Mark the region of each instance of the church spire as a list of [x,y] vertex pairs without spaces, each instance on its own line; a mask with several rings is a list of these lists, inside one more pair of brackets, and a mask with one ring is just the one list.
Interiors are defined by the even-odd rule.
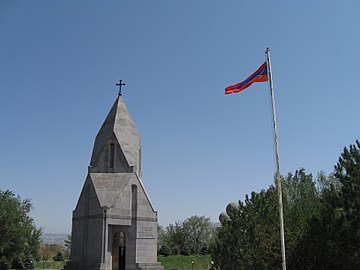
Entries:
[[[112,107],[105,120],[96,137],[89,169],[90,172],[99,173],[121,173],[136,172],[139,177],[141,177],[141,150],[140,137],[137,129],[129,113],[120,91],[119,95]],[[120,80],[118,85],[121,92],[122,81]]]

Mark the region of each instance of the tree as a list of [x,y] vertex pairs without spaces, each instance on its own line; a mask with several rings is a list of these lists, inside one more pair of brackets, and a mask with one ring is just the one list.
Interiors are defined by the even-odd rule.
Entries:
[[300,247],[301,244],[304,237],[306,237],[310,227],[310,222],[314,217],[318,217],[320,215],[321,201],[319,190],[316,189],[316,182],[322,181],[325,182],[326,176],[322,173],[319,174],[318,181],[314,181],[312,174],[307,174],[303,168],[298,170],[293,174],[289,173],[284,181],[284,196],[285,200],[284,204],[285,224],[286,225],[285,229],[287,263],[288,269],[298,269],[302,266],[304,258],[298,254],[301,248],[308,249],[307,246]]
[[335,169],[334,175],[341,184],[341,189],[339,195],[339,201],[337,207],[336,206],[337,213],[340,213],[343,219],[342,227],[340,232],[341,234],[340,243],[339,243],[343,253],[343,260],[351,267],[358,269],[360,268],[360,142],[356,141],[355,145],[350,145],[348,149],[345,147],[343,152],[340,157]]
[[159,253],[161,248],[165,243],[165,237],[166,233],[164,228],[161,225],[157,224],[157,232],[158,236],[157,241],[157,249]]
[[303,239],[299,249],[298,259],[301,259],[300,264],[302,269],[318,269],[322,270],[351,269],[360,269],[360,144],[357,140],[355,144],[345,148],[334,168],[334,173],[327,180],[323,181],[322,190],[320,190],[321,200],[320,214],[311,219],[308,233]]
[[181,253],[182,248],[186,247],[186,251],[187,253],[190,249],[190,253],[199,253],[203,248],[203,253],[206,250],[202,247],[209,247],[211,244],[216,231],[216,225],[211,222],[210,218],[203,216],[197,216],[195,215],[183,221],[176,221],[175,224],[169,224],[165,230],[160,226],[158,224],[158,246],[166,246],[171,249],[171,253],[175,255]]
[[65,247],[64,254],[64,258],[68,260],[70,258],[71,246],[71,235],[69,235],[71,234],[67,235],[67,239],[64,240]]
[[211,221],[209,217],[202,216],[198,216],[194,215],[183,222],[183,232],[185,236],[185,243],[190,246],[193,253],[199,253],[203,246],[208,246],[210,243],[215,231],[215,225]]
[[[225,219],[222,225],[219,229],[217,243],[212,250],[212,255],[216,265],[223,269],[241,270],[244,269],[278,269],[281,265],[280,233],[277,188],[272,185],[266,190],[262,190],[260,193],[252,192],[250,197],[246,194],[244,202],[239,201],[238,205],[234,204],[229,204],[226,210],[229,219]],[[311,174],[307,174],[304,169],[299,169],[294,174],[290,173],[282,180],[285,230],[286,243],[287,261],[287,269],[304,269],[299,262],[299,248],[303,242],[303,238],[308,234],[310,221],[315,217],[319,216],[320,211],[321,201],[315,183]],[[301,246],[305,249],[305,245]]]
[[55,244],[48,244],[40,243],[40,245],[37,259],[42,261],[45,260],[45,261],[52,260],[57,257],[57,254],[61,253],[63,257],[64,258],[60,260],[68,259],[67,255],[68,253],[67,247],[63,246],[65,245]]
[[19,196],[15,196],[15,194],[9,190],[5,191],[0,191],[0,258],[5,257],[8,263],[11,264],[13,260],[17,257],[24,259],[26,256],[31,255],[35,258],[40,241],[39,239],[43,229],[36,227],[32,218],[28,215],[32,207],[31,203],[29,199],[22,200]]
[[164,244],[166,244],[171,249],[171,253],[175,255],[180,253],[181,248],[185,245],[186,237],[184,233],[183,226],[181,221],[176,221],[175,224],[169,224],[166,228],[165,239]]
[[216,267],[223,269],[239,270],[248,269],[278,269],[281,264],[278,215],[277,200],[277,193],[275,187],[271,186],[268,190],[262,190],[260,193],[252,192],[250,198],[247,194],[244,202],[239,201],[238,206],[229,205],[226,209],[226,211],[231,220],[224,221],[218,231],[218,238],[216,244],[212,250],[212,256]]

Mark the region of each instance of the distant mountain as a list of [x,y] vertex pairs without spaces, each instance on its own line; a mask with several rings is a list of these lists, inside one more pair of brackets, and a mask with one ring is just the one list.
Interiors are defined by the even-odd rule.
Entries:
[[59,234],[47,233],[43,233],[41,237],[40,238],[43,243],[48,244],[55,244],[64,245],[64,240],[66,240],[68,236],[67,234]]

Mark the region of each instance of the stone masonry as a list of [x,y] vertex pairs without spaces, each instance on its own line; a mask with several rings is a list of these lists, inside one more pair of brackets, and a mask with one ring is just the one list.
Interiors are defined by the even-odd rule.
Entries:
[[119,95],[96,137],[91,160],[87,176],[72,218],[72,234],[71,261],[66,265],[66,269],[89,270],[163,270],[161,264],[157,262],[157,213],[151,203],[141,180],[141,152],[140,137],[121,95]]

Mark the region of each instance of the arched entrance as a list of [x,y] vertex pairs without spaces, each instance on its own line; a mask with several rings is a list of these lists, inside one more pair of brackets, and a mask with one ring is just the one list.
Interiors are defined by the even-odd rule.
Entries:
[[114,234],[113,238],[112,257],[112,270],[125,270],[126,245],[125,236],[123,232],[118,232]]

